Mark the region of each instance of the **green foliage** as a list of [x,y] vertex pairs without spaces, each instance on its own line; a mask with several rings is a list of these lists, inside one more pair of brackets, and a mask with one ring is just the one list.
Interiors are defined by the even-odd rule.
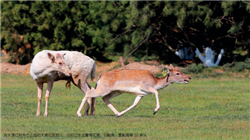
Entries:
[[195,64],[188,65],[185,70],[181,70],[185,73],[189,73],[187,74],[191,73],[195,74],[199,74],[203,71],[204,65],[200,63],[200,64],[197,65]]
[[250,67],[250,58],[247,58],[245,61],[246,65],[249,65]]
[[243,62],[238,62],[235,64],[235,68],[236,72],[240,72],[245,70],[246,69],[250,69],[250,66],[247,64]]
[[[84,52],[91,53],[94,48],[89,48],[87,47],[89,40],[87,43],[88,37],[86,34],[86,30],[88,29],[86,21],[87,11],[87,6],[86,2],[68,2],[70,1],[59,2],[55,1],[51,2],[47,2],[36,1],[32,2],[2,2],[2,8],[3,14],[1,15],[2,21],[3,38],[5,39],[5,44],[2,49],[6,49],[9,52],[17,53],[17,49],[21,46],[15,42],[18,42],[9,39],[12,38],[13,34],[19,36],[23,35],[25,39],[23,43],[31,42],[34,50],[30,53],[31,56],[44,49],[59,50],[76,50]],[[17,44],[15,49],[12,44]],[[28,60],[30,61],[32,57]],[[12,22],[10,25],[10,21]]]
[[220,77],[225,76],[229,76],[236,75],[241,76],[243,75],[247,77],[249,76],[250,66],[250,58],[248,58],[243,62],[227,63],[222,66],[210,67],[206,67],[202,64],[197,64],[199,65],[193,64],[189,65],[185,68],[180,70],[185,74],[189,74],[192,76],[190,77],[203,78]]
[[230,64],[228,63],[222,66],[224,67],[222,67],[225,71],[229,72],[231,71],[232,72],[242,72],[246,70],[250,70],[250,58],[248,58],[244,61],[246,62],[237,62]]
[[[170,61],[178,44],[182,46],[189,46],[194,50],[201,47],[203,45],[212,47],[217,52],[223,48],[225,51],[225,56],[229,57],[228,61],[231,61],[232,52],[238,48],[242,48],[242,51],[249,51],[250,36],[249,32],[250,12],[250,3],[246,1],[161,1],[148,1],[144,2],[140,1],[34,1],[30,2],[24,1],[1,1],[1,23],[2,27],[1,42],[1,49],[7,50],[13,57],[12,62],[17,61],[21,63],[28,63],[37,52],[45,49],[60,50],[73,50],[80,51],[92,57],[97,60],[106,61],[109,56],[121,55],[125,57],[134,57],[138,59],[154,58],[161,60]],[[23,47],[26,43],[30,43],[32,48]],[[23,48],[24,52],[18,52],[19,48]],[[24,39],[20,40],[21,35]],[[179,59],[175,60],[178,64]]]

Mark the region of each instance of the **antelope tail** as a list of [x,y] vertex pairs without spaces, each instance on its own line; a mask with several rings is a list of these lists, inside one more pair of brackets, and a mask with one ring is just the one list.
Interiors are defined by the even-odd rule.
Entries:
[[95,77],[95,72],[96,66],[94,62],[91,73],[91,78],[92,82]]

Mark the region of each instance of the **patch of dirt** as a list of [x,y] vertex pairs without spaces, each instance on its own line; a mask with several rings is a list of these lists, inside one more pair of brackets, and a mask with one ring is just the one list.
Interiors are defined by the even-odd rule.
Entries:
[[[161,73],[162,68],[163,70],[164,65],[160,65],[156,62],[152,62],[148,61],[144,63],[142,62],[131,62],[127,65],[125,65],[124,69],[133,69],[148,70],[153,73]],[[30,68],[31,63],[24,65],[17,65],[9,63],[4,62],[2,63],[1,64],[1,74],[5,73],[18,74],[29,74]],[[115,62],[107,63],[96,62],[96,76],[109,71],[113,69],[120,69],[122,68],[119,62]],[[165,67],[167,67],[166,65]],[[148,64],[145,64],[146,63]]]
[[217,73],[224,73],[226,72],[221,69],[215,69],[214,71]]
[[149,65],[142,62],[133,62],[131,63],[127,64],[129,65],[125,65],[125,69],[129,69],[144,70],[148,70],[152,73],[160,73],[164,66],[162,65],[158,66],[160,65]]
[[17,73],[25,74],[29,74],[30,68],[31,63],[24,65],[17,65],[10,63],[3,62],[2,64],[1,62],[1,74],[6,73],[19,74]]
[[121,67],[119,62],[115,62],[115,61],[110,63],[106,63],[98,62],[97,60],[96,65],[96,72],[97,74],[101,74],[109,71],[117,67],[117,68],[120,67]]

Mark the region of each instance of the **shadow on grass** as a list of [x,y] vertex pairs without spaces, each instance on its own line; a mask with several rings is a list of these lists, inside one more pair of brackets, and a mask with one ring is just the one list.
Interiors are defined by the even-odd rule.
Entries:
[[141,117],[148,118],[153,118],[154,116],[153,115],[151,116],[135,115],[133,116],[134,115],[128,116],[123,116],[125,115],[118,117],[115,116],[117,115],[94,115],[97,116],[109,117],[120,118],[124,118],[131,117],[129,118],[134,117],[138,118],[136,117],[141,118]]

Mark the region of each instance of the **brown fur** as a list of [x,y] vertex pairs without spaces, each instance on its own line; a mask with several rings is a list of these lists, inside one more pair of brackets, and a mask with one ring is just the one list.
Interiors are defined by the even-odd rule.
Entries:
[[[156,90],[159,90],[167,86],[172,84],[173,82],[182,83],[188,83],[191,78],[180,71],[176,69],[171,65],[170,66],[168,70],[168,74],[165,77],[159,78],[153,75],[153,74],[146,70],[129,70],[125,69],[113,70],[104,74],[101,75],[98,80],[97,85],[95,90],[93,89],[88,93],[85,96],[77,112],[79,115],[85,102],[88,98],[102,96],[104,101],[107,105],[117,116],[117,117],[122,115],[137,105],[142,97],[148,95],[152,93],[155,94],[157,104],[155,110],[154,109],[154,114],[158,111],[160,107],[158,95],[158,91]],[[109,101],[110,99],[120,95],[124,92],[125,92],[133,94],[137,96],[134,102],[134,104],[127,109],[121,112],[118,112]]]

